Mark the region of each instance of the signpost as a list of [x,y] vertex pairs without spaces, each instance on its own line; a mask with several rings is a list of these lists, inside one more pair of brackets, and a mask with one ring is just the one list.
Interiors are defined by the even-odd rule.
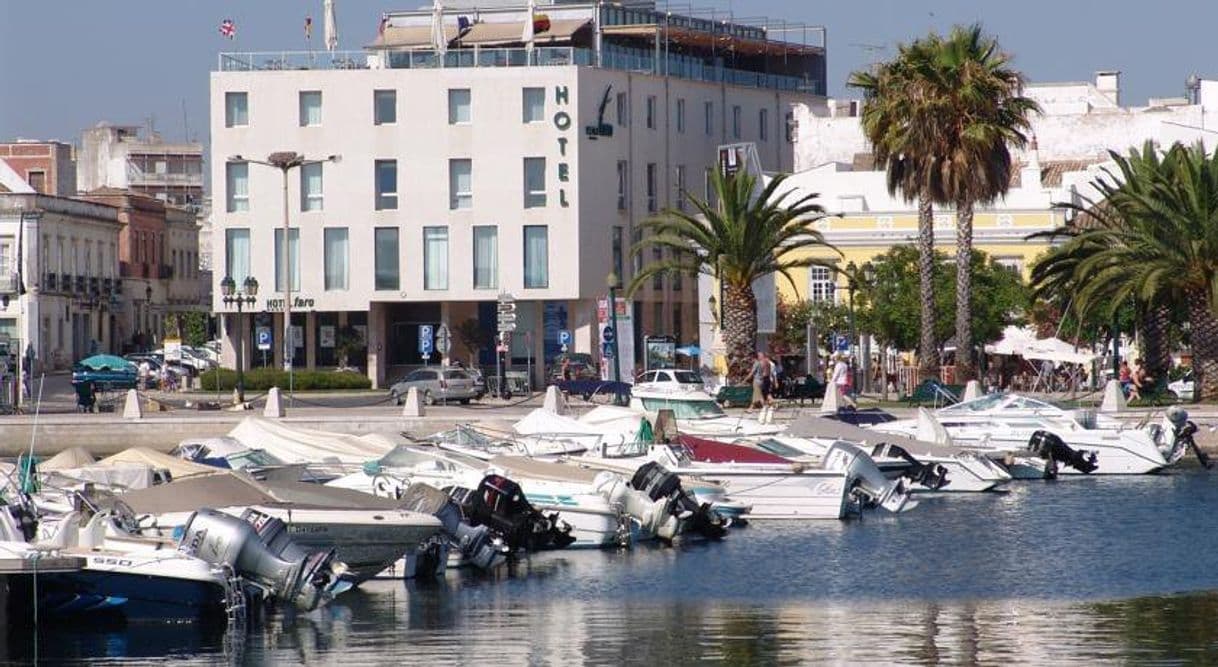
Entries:
[[419,339],[418,350],[422,357],[426,366],[433,349],[434,339],[434,330],[432,325],[423,324],[418,327]]
[[568,352],[572,337],[570,330],[560,330],[558,333],[558,342],[561,347],[561,351],[564,353]]
[[451,336],[448,326],[442,323],[436,331],[435,338],[435,349],[440,355],[444,364],[447,365],[448,355],[451,348]]
[[510,336],[516,329],[517,317],[515,300],[510,294],[502,293],[498,297],[497,308],[499,339],[499,346],[496,356],[498,368],[499,388],[500,397],[506,399],[511,397],[506,385],[506,368],[510,353]]

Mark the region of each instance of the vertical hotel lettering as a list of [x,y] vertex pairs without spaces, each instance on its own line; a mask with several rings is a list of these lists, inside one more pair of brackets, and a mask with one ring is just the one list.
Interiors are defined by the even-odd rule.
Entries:
[[569,94],[568,87],[564,85],[555,87],[555,103],[560,109],[554,114],[553,121],[556,128],[561,133],[558,138],[558,143],[560,158],[557,167],[559,186],[559,205],[564,208],[569,206],[566,194],[566,184],[570,181],[569,164],[566,160],[567,154],[568,138],[566,134],[572,126],[572,120],[569,114],[563,109],[569,104]]

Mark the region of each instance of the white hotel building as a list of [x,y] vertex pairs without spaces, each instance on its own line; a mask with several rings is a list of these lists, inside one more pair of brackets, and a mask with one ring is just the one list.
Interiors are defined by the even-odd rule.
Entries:
[[[575,351],[597,354],[596,299],[604,296],[610,271],[628,281],[636,261],[628,254],[636,226],[659,209],[679,206],[683,190],[701,196],[719,144],[755,141],[765,170],[792,170],[793,104],[824,104],[825,60],[823,29],[786,26],[786,32],[727,21],[674,16],[651,7],[567,3],[538,7],[534,49],[522,44],[525,8],[446,9],[443,24],[447,53],[434,50],[431,10],[392,13],[373,43],[362,53],[222,53],[211,79],[214,311],[232,313],[220,299],[219,281],[229,274],[239,286],[249,274],[261,284],[257,303],[242,329],[250,351],[256,322],[276,332],[268,363],[280,363],[283,292],[277,284],[283,214],[282,175],[277,169],[226,158],[264,159],[275,151],[295,151],[310,159],[339,155],[342,159],[288,172],[293,324],[304,332],[293,356],[297,367],[334,366],[333,327],[356,326],[366,334],[367,358],[354,359],[378,385],[421,361],[417,325],[478,321],[489,336],[495,329],[495,301],[502,292],[518,301],[518,329],[513,339],[513,363],[550,358],[558,351],[557,331],[572,330]],[[688,278],[655,280],[634,295],[634,335],[667,334],[686,344],[698,336],[697,282]],[[227,317],[225,341],[227,364],[233,365],[238,319]],[[452,356],[468,360],[471,353],[455,341]],[[479,363],[494,365],[493,352],[484,345]],[[245,358],[262,364],[259,352]]]

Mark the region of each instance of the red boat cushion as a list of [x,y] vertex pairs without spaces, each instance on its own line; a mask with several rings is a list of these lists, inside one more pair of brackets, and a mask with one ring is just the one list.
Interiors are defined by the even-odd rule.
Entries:
[[763,463],[792,464],[790,460],[770,453],[749,447],[686,435],[680,435],[677,440],[690,451],[693,460],[712,463]]

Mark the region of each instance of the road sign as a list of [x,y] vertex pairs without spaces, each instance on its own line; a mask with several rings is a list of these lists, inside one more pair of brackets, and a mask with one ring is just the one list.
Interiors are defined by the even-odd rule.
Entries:
[[432,325],[419,325],[418,334],[419,338],[418,349],[419,353],[425,355],[430,355],[433,349],[434,339],[434,330]]
[[257,349],[266,351],[271,349],[273,341],[271,328],[267,326],[260,326],[256,328],[256,339]]
[[613,354],[613,346],[611,342],[603,342],[602,345],[602,357],[606,359],[612,359],[614,355]]
[[847,336],[843,335],[837,335],[835,339],[835,349],[840,352],[847,352],[849,349],[849,340]]
[[451,347],[451,335],[447,326],[442,323],[436,331],[435,340],[435,349],[442,355],[447,355]]
[[615,341],[616,332],[612,326],[605,326],[602,330],[602,339],[603,343],[607,344],[611,344]]
[[558,330],[558,343],[563,346],[568,346],[571,342],[571,332],[568,330]]

